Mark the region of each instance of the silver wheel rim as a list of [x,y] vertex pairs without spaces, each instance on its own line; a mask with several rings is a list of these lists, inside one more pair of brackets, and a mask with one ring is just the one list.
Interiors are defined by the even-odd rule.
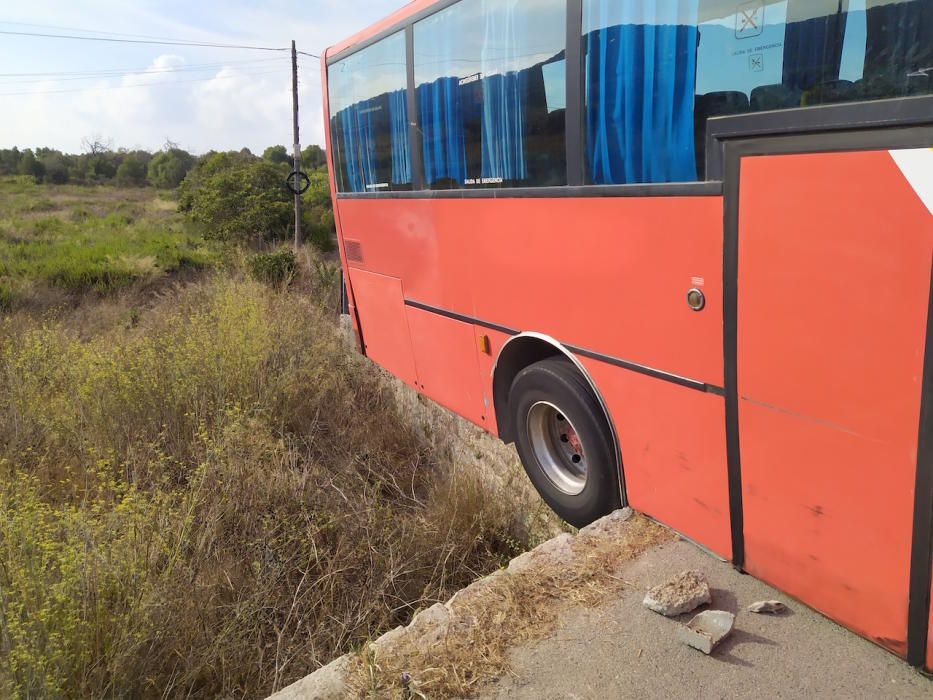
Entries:
[[532,449],[539,465],[545,475],[558,490],[570,496],[578,495],[584,490],[587,479],[587,463],[584,447],[574,426],[555,405],[542,401],[533,405],[527,415],[527,431]]

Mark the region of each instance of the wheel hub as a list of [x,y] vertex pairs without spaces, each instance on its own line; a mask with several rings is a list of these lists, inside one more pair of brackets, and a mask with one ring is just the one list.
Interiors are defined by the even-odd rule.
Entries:
[[528,433],[531,445],[540,468],[557,489],[569,495],[579,495],[585,488],[587,477],[587,466],[585,448],[575,428],[558,407],[551,403],[542,401],[533,405],[529,411],[527,419]]

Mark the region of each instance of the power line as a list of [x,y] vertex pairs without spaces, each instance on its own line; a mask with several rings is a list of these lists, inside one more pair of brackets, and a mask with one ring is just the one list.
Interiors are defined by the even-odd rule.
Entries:
[[73,89],[38,91],[30,91],[6,93],[0,93],[1,97],[16,96],[28,96],[83,92],[88,92],[98,90],[108,90],[158,87],[199,82],[206,82],[246,76],[255,76],[281,74],[280,70],[245,73],[240,73],[235,75],[217,76],[206,78],[148,83],[141,83],[130,85],[119,85],[95,87],[88,87]]
[[24,32],[0,30],[0,35],[19,36],[25,36],[32,37],[119,43],[177,46],[188,46],[192,47],[271,51],[290,51],[289,47],[268,47],[262,46],[195,42],[168,40],[161,41],[151,40],[98,37],[32,32]]
[[315,59],[319,59],[322,57],[319,55],[302,51],[297,51],[297,53],[301,55],[308,56]]
[[[59,74],[55,73],[35,74],[30,79],[0,80],[0,85],[27,84],[39,84],[50,81],[59,82],[85,81],[90,80],[125,77],[137,75],[156,75],[176,73],[196,73],[222,69],[232,65],[256,67],[264,67],[257,64],[265,64],[271,61],[283,61],[282,56],[272,59],[262,59],[258,60],[197,65],[161,68],[152,68],[137,70],[125,70],[93,71],[82,73]],[[0,77],[7,77],[1,73]]]
[[232,65],[255,64],[282,61],[284,57],[277,56],[272,58],[260,59],[250,59],[193,64],[185,64],[177,67],[137,69],[131,68],[113,68],[76,71],[59,71],[12,73],[0,73],[0,78],[17,78],[21,77],[52,78],[71,76],[97,76],[120,75],[138,72],[166,72],[177,70],[218,68]]
[[23,22],[5,21],[0,21],[0,25],[7,25],[48,29],[61,30],[73,32],[79,32],[83,34],[100,35],[139,39],[149,39],[171,41],[183,41],[175,37],[167,37],[163,36],[129,33],[115,32],[58,25],[49,25]]

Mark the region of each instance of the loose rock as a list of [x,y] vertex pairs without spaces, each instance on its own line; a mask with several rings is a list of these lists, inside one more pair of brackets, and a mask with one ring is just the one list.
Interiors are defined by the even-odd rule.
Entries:
[[681,625],[677,631],[677,635],[680,640],[690,646],[708,655],[730,634],[734,626],[735,615],[725,611],[712,610],[703,612],[694,617],[687,625]]
[[747,610],[750,612],[760,614],[782,614],[787,610],[787,606],[783,602],[771,600],[772,601],[762,601],[754,603],[748,606]]
[[683,572],[664,583],[649,590],[643,602],[646,607],[665,616],[672,617],[693,611],[702,605],[711,603],[711,592],[705,576],[702,572],[693,570]]

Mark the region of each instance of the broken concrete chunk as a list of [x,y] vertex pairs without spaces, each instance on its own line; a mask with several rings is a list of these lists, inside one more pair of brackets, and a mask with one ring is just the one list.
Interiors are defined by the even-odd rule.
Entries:
[[765,614],[779,614],[783,613],[787,610],[787,606],[779,601],[772,600],[768,601],[762,601],[754,603],[748,606],[747,610],[752,613]]
[[535,557],[546,557],[559,562],[572,556],[573,550],[572,546],[574,538],[570,533],[564,533],[537,546],[532,551]]
[[700,613],[685,625],[678,627],[677,634],[679,640],[708,655],[732,632],[736,615],[725,611],[712,610]]
[[442,641],[447,634],[450,624],[450,611],[443,603],[436,603],[431,607],[418,613],[405,629],[410,639],[414,641],[420,648],[427,648]]
[[610,536],[617,536],[617,532],[621,530],[623,524],[631,518],[633,511],[627,507],[616,511],[586,526],[580,530],[579,534],[587,536],[599,537]]
[[710,588],[705,576],[702,572],[693,570],[683,572],[664,583],[649,590],[643,602],[646,607],[665,616],[672,617],[693,611],[698,607],[711,602]]

